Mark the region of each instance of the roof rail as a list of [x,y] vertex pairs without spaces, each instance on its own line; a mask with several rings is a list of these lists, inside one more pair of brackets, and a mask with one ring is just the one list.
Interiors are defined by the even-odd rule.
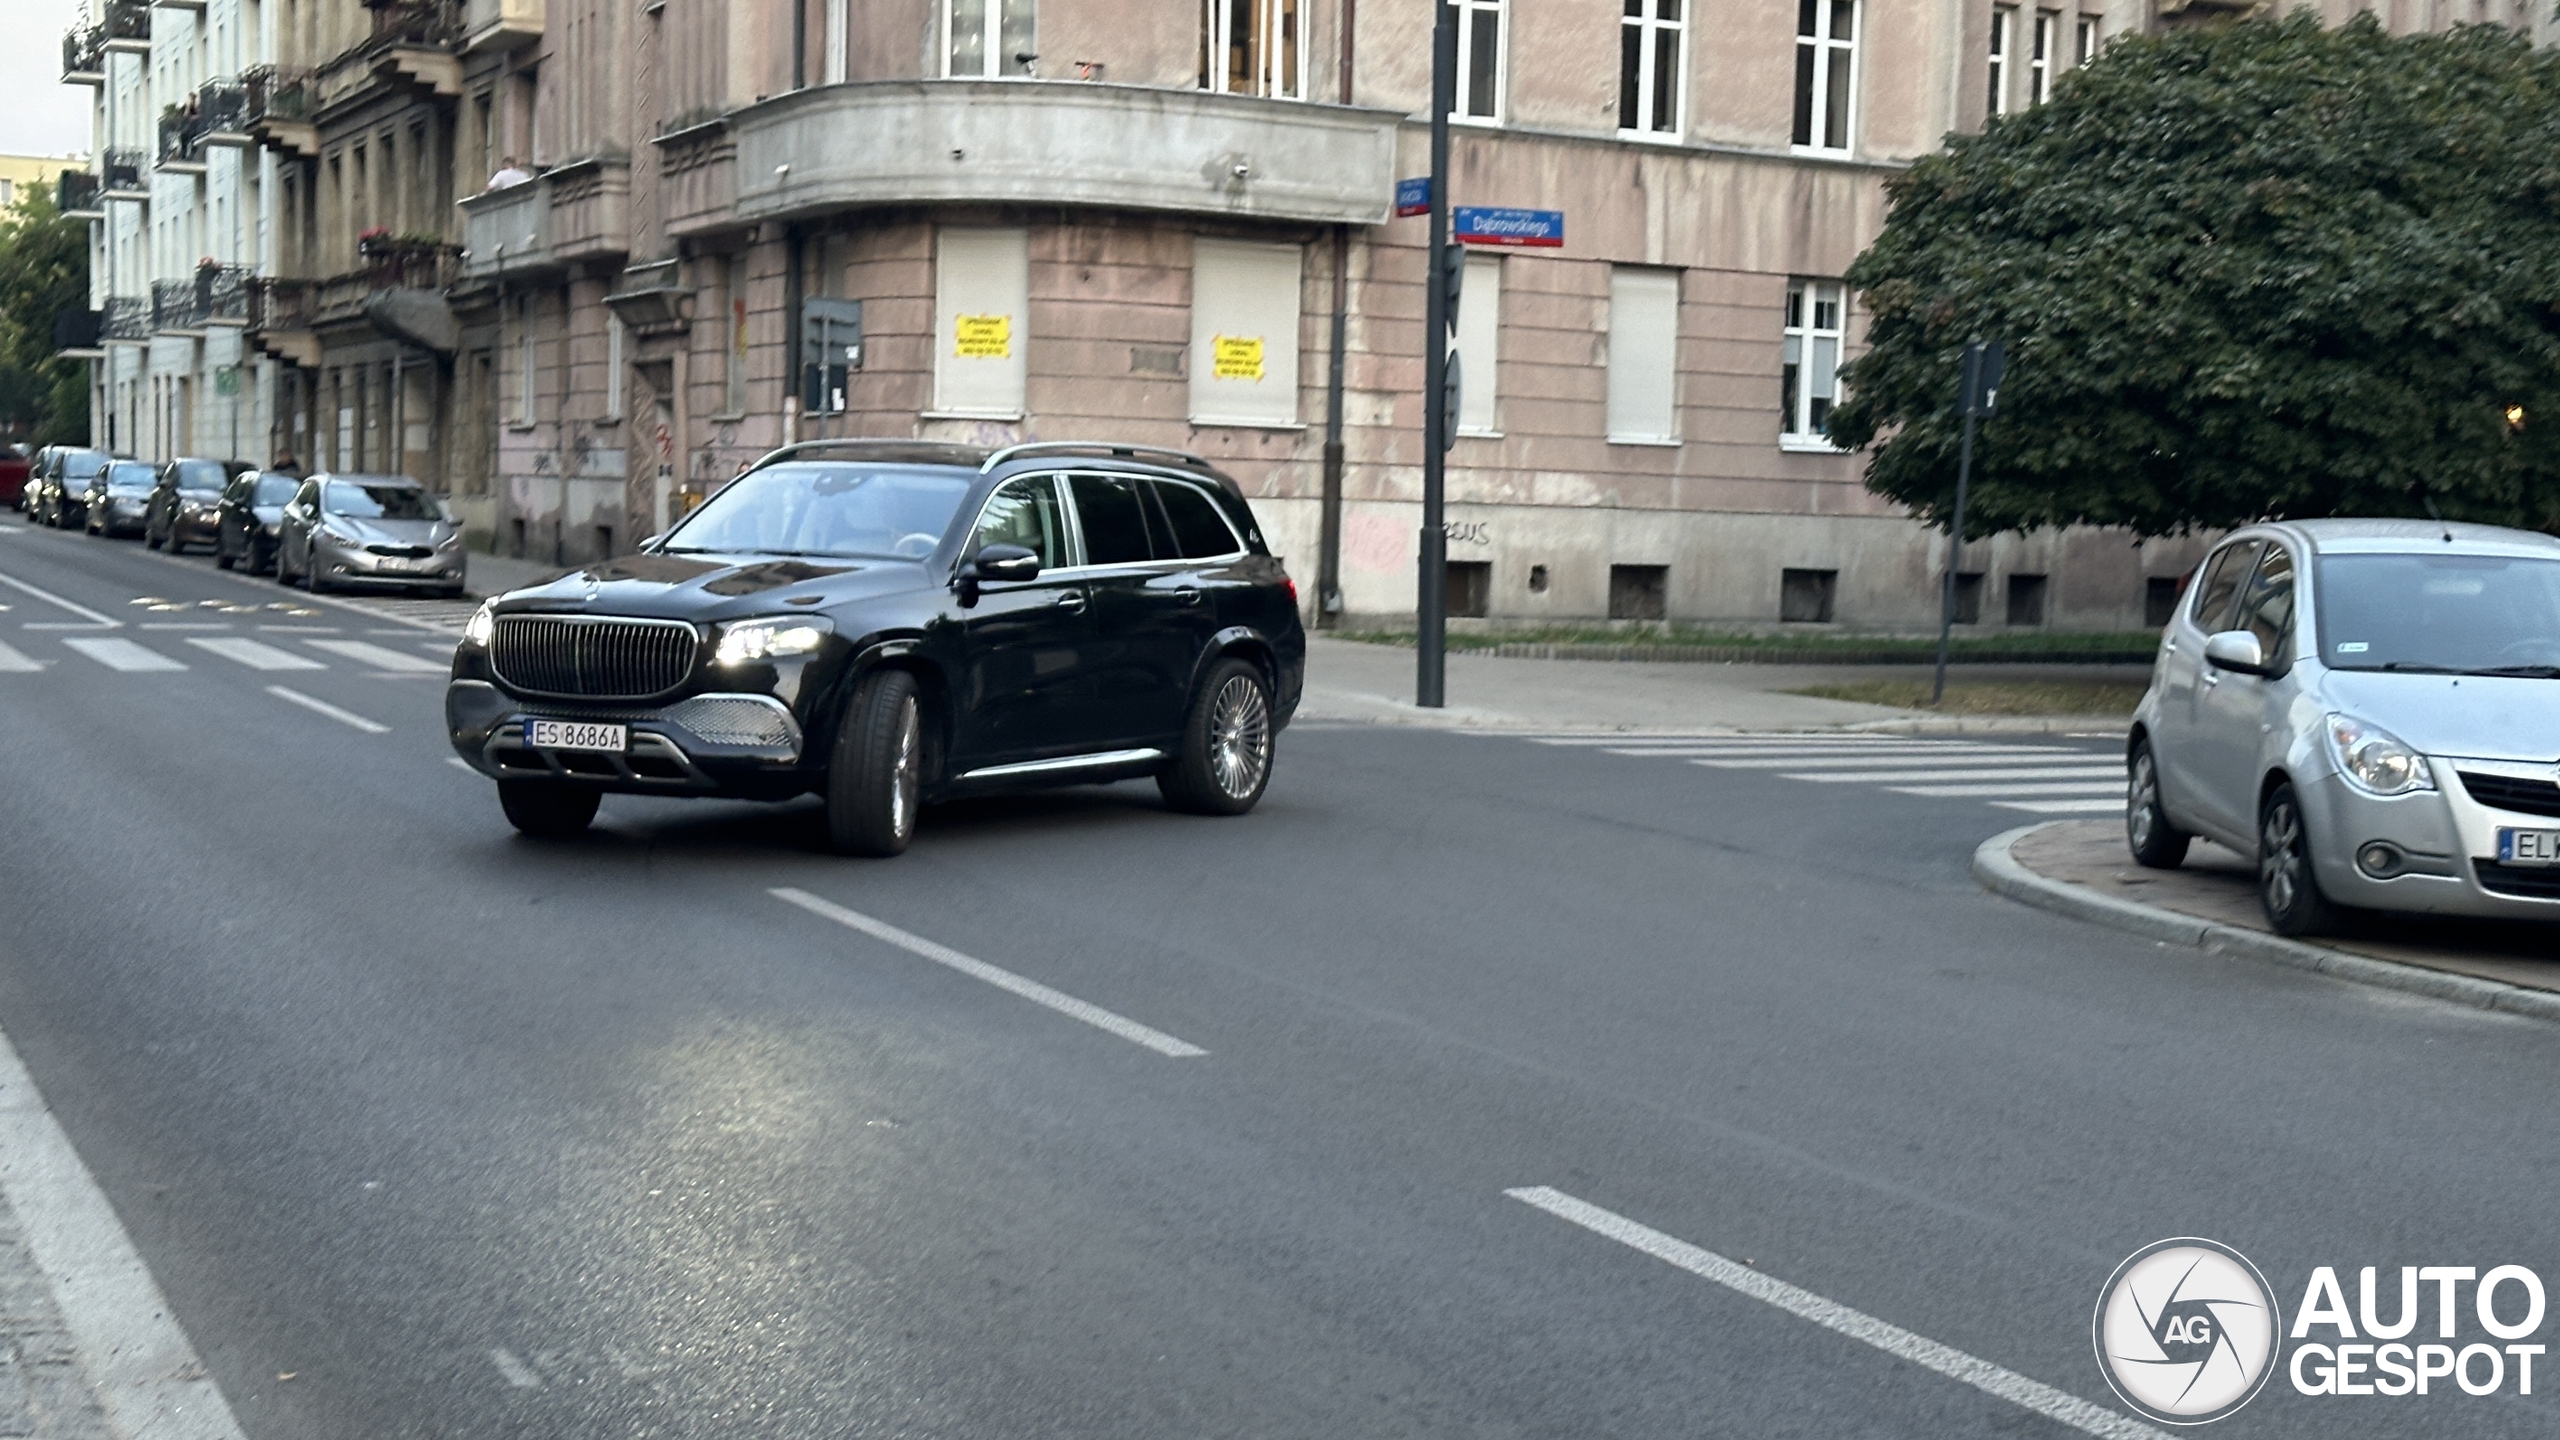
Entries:
[[749,469],[758,469],[773,463],[819,452],[861,452],[883,457],[957,464],[974,464],[981,448],[949,443],[880,437],[846,437],[795,442],[766,452],[751,463]]
[[1169,464],[1215,475],[1219,473],[1209,460],[1195,453],[1163,447],[1087,441],[1049,441],[1017,444],[997,450],[986,459],[981,468],[986,471],[1016,459],[1041,456],[1099,456]]

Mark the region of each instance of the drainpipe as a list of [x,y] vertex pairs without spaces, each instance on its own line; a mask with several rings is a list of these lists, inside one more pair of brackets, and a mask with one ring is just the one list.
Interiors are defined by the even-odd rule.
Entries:
[[[1345,450],[1343,437],[1350,227],[1337,224],[1333,236],[1332,306],[1325,439],[1322,454],[1319,556],[1315,622],[1319,629],[1335,628],[1344,609],[1340,586],[1340,566]],[[1338,101],[1347,106],[1353,102],[1356,17],[1356,0],[1342,0],[1338,66]]]
[[797,419],[804,360],[803,355],[802,312],[805,281],[803,262],[804,231],[797,225],[788,225],[783,230],[786,262],[784,307],[786,336],[783,408],[785,428],[783,443],[796,443],[799,439]]

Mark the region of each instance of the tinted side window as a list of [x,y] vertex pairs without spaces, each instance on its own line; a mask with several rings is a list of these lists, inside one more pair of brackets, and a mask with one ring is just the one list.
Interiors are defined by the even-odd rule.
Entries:
[[2240,586],[2248,575],[2261,543],[2257,541],[2244,541],[2222,548],[2208,560],[2202,578],[2197,585],[2194,605],[2190,613],[2198,627],[2209,634],[2229,628],[2227,621]]
[[2295,572],[2292,557],[2281,545],[2268,545],[2256,572],[2249,584],[2234,627],[2251,631],[2259,641],[2264,655],[2273,663],[2281,664],[2290,638],[2294,608]]
[[290,503],[309,509],[318,506],[319,488],[318,481],[306,481]]
[[1088,564],[1107,565],[1146,561],[1155,558],[1136,481],[1126,476],[1076,475],[1072,483]]
[[1005,483],[989,498],[976,526],[973,549],[990,544],[1015,544],[1029,549],[1038,557],[1043,570],[1064,567],[1067,563],[1063,518],[1054,476],[1019,477]]
[[1171,525],[1178,554],[1185,558],[1210,558],[1234,554],[1243,548],[1213,502],[1204,494],[1191,486],[1168,482],[1154,482],[1155,492]]

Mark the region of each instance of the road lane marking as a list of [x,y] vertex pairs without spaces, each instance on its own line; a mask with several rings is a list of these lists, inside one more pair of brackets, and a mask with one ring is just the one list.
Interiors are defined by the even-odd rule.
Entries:
[[182,671],[188,668],[184,663],[171,659],[136,642],[118,637],[94,638],[66,637],[62,643],[87,657],[120,672],[163,672]]
[[504,1347],[495,1347],[489,1352],[491,1360],[511,1387],[522,1389],[539,1389],[543,1383],[540,1375]]
[[265,688],[270,694],[369,734],[380,734],[389,732],[389,727],[282,685],[271,685]]
[[448,673],[451,662],[439,663],[361,640],[327,640],[315,639],[304,642],[315,648],[386,671],[402,673]]
[[[1721,769],[1764,770],[1852,769],[1901,764],[1961,765],[1990,767],[2034,763],[2055,764],[2070,760],[2085,765],[2099,763],[2066,749],[2028,754],[1951,751],[1914,754],[1896,752],[1868,755],[1725,760],[1697,760],[1690,763]],[[2116,768],[2121,769],[2121,761],[2113,761]]]
[[243,637],[195,637],[188,640],[189,644],[251,668],[266,671],[302,671],[327,669],[326,664]]
[[[1798,745],[1851,746],[1915,743],[1910,737],[1891,736],[1806,734],[1802,735],[1758,736],[1734,734],[1631,734],[1548,737],[1524,736],[1533,743],[1560,747],[1605,746],[1639,743],[1707,743],[1748,746]],[[1504,733],[1489,731],[1477,733],[1499,736]],[[1951,744],[1955,741],[1928,741],[1927,743]]]
[[123,622],[9,576],[0,575],[0,582],[84,618],[93,627],[109,629],[122,628]]
[[1923,758],[1943,756],[1953,759],[1978,755],[2064,755],[2074,753],[2069,747],[2011,746],[1898,745],[1863,748],[1847,756],[1835,748],[1770,747],[1766,748],[1694,747],[1660,748],[1611,747],[1601,752],[1609,755],[1732,760],[1737,763],[1725,768],[1776,768],[1778,760],[1791,756],[1796,762],[1823,764],[1866,764],[1878,758]]
[[1091,1025],[1171,1058],[1205,1057],[1206,1050],[1016,974],[971,957],[796,888],[779,886],[768,891],[776,898]]
[[0,1035],[0,1160],[0,1194],[14,1213],[33,1263],[42,1272],[78,1354],[79,1364],[115,1434],[183,1440],[240,1440],[241,1433],[229,1408],[113,1209],[50,1111],[5,1035]]
[[1976,797],[2014,797],[2056,795],[2088,795],[2111,791],[2120,797],[2125,788],[2123,777],[2117,776],[2080,782],[2071,781],[2004,784],[1962,784],[1892,787],[1894,793],[1931,797],[1959,798]]
[[0,673],[38,673],[45,668],[42,662],[37,661],[5,643],[0,641]]
[[2099,814],[2121,812],[2128,802],[2122,794],[2110,798],[2034,801],[1994,801],[1994,806],[2035,814]]
[[1936,781],[2048,780],[2122,778],[2122,765],[2111,763],[2104,765],[2064,765],[2005,769],[1990,771],[1975,769],[1940,769],[1833,772],[1788,774],[1784,778],[1824,783],[1916,783]]
[[1505,1195],[1652,1257],[1872,1347],[2104,1440],[2167,1440],[2169,1434],[2028,1377],[1789,1284],[1749,1267],[1548,1187],[1506,1189]]

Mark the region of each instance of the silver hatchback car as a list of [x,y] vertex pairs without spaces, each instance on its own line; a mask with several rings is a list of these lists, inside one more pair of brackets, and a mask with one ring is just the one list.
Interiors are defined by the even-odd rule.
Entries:
[[2158,869],[2182,864],[2192,835],[2207,836],[2256,859],[2260,896],[2271,924],[2282,934],[2315,933],[2338,923],[2340,907],[2492,917],[2560,919],[2560,539],[2527,531],[2418,521],[2332,520],[2257,525],[2235,532],[2205,560],[2165,633],[2129,738],[2127,835],[2135,860]]

